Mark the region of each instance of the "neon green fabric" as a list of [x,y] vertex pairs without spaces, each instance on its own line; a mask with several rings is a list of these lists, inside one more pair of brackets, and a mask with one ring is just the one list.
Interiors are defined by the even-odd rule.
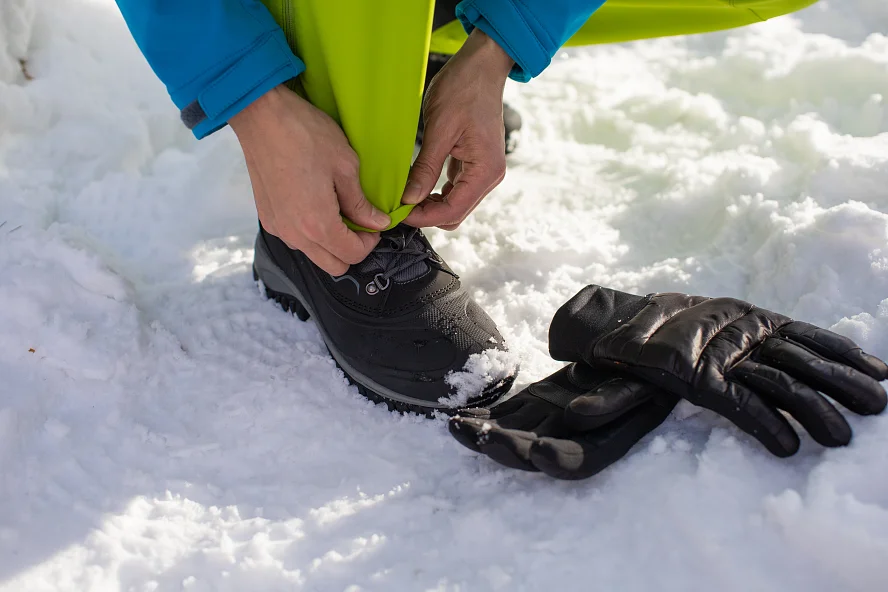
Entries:
[[[262,0],[283,30],[293,51],[306,63],[306,71],[290,86],[339,122],[359,157],[361,185],[369,201],[392,217],[392,226],[402,221],[413,207],[399,204],[412,158],[428,53],[455,53],[467,38],[458,20],[431,32],[434,0],[410,0],[371,2],[364,0]],[[719,30],[747,25],[804,8],[817,0],[609,0],[567,44],[584,45]]]
[[[817,0],[608,0],[565,45],[578,46],[629,41],[668,36],[702,33],[741,27],[798,11],[817,2]],[[429,49],[434,53],[454,54],[467,38],[460,21],[453,21],[434,31]]]
[[306,63],[306,71],[298,78],[301,88],[293,88],[340,124],[360,160],[360,177],[362,188],[369,201],[392,217],[392,226],[405,218],[413,206],[401,206],[400,201],[411,163],[420,110],[433,16],[433,0],[418,0],[371,2],[364,0],[263,0],[270,12],[283,29],[293,50]]

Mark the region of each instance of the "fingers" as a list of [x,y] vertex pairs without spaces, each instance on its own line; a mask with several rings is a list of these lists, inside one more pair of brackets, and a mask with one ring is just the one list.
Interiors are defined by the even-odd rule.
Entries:
[[863,415],[877,414],[884,410],[888,401],[885,390],[876,380],[850,366],[825,359],[802,346],[779,338],[772,337],[766,340],[756,351],[756,355],[759,360],[783,371],[835,400],[853,412]]
[[319,217],[305,222],[303,232],[306,243],[288,246],[301,250],[317,265],[332,275],[340,275],[346,272],[349,266],[363,261],[380,240],[380,235],[375,233],[357,232],[350,230],[338,215],[334,215],[327,217]]
[[660,401],[648,400],[618,419],[593,431],[580,433],[568,438],[541,437],[532,443],[530,453],[531,462],[535,468],[550,476],[561,479],[574,480],[588,478],[598,473],[623,457],[644,437],[659,426],[668,416],[679,399],[674,397],[669,399],[667,405]]
[[739,383],[728,381],[725,385],[724,394],[726,405],[721,408],[710,408],[718,413],[758,440],[773,454],[779,457],[788,457],[796,453],[800,444],[798,436],[786,418],[775,408],[766,402],[749,388]]
[[478,162],[462,161],[461,169],[446,200],[438,202],[425,201],[413,210],[404,222],[413,226],[420,227],[438,226],[450,230],[455,229],[470,214],[483,198],[505,178],[505,159],[502,152],[486,161]]
[[838,410],[821,395],[806,385],[783,372],[756,362],[744,361],[731,371],[731,377],[739,380],[778,407],[793,416],[817,442],[824,446],[835,447],[847,445],[851,441],[852,433],[851,428]]
[[418,204],[430,194],[439,178],[448,154],[456,142],[456,137],[450,141],[436,133],[429,133],[431,128],[427,127],[424,136],[424,140],[419,153],[410,170],[407,183],[402,197],[401,202],[408,205]]
[[333,276],[339,276],[345,274],[349,268],[349,264],[336,257],[325,249],[314,243],[307,243],[302,246],[287,245],[293,248],[302,251],[313,263],[326,272]]
[[804,346],[822,356],[833,361],[846,364],[866,374],[877,381],[882,381],[888,379],[888,366],[884,361],[862,351],[860,347],[852,340],[828,330],[807,323],[795,321],[779,329],[779,333],[791,340]]
[[456,181],[462,168],[462,163],[460,160],[450,157],[447,168],[447,180],[451,187]]
[[348,169],[335,179],[335,187],[342,214],[354,223],[360,226],[376,230],[383,230],[388,227],[391,221],[390,217],[372,205],[366,198],[361,188],[358,171],[358,160],[355,154],[353,160],[349,159]]
[[320,243],[304,239],[295,242],[285,241],[290,248],[302,251],[314,264],[333,276],[339,276],[345,274],[350,266],[363,260],[375,246],[380,239],[378,234],[351,231],[338,219],[343,228],[330,232]]
[[589,431],[611,422],[622,415],[637,407],[651,398],[656,391],[655,387],[638,381],[620,378],[616,378],[603,384],[589,394],[578,397],[569,403],[565,411],[565,421],[570,428],[580,431]]

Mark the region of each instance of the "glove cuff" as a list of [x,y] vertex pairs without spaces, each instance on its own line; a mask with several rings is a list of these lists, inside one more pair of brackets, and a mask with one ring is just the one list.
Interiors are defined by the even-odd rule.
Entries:
[[574,362],[585,361],[591,364],[593,348],[599,339],[639,313],[650,300],[653,295],[641,296],[618,291],[596,285],[588,285],[561,307],[554,316],[549,329],[549,349],[551,357],[557,360]]

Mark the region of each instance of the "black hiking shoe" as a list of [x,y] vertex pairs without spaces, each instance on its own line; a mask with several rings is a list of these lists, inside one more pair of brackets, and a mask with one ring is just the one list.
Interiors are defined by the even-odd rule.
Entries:
[[459,279],[437,255],[419,229],[401,225],[383,233],[380,243],[362,263],[351,266],[346,274],[335,278],[313,264],[302,252],[289,249],[281,240],[261,228],[255,244],[254,278],[263,282],[266,294],[304,321],[313,317],[334,360],[363,395],[394,410],[424,413],[455,411],[459,407],[488,405],[509,391],[517,370],[494,323],[461,286]]
[[[504,102],[503,107],[503,113],[505,133],[505,154],[511,154],[517,147],[522,121],[521,115],[514,109]],[[452,56],[443,54],[430,53],[428,62],[424,89],[423,94],[424,96],[432,79],[443,67]],[[424,131],[424,124],[422,112],[421,112],[417,130],[416,143],[421,144],[423,139]]]

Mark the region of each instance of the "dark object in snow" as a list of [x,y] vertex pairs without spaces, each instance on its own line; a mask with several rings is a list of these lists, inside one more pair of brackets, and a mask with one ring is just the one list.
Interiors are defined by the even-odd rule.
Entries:
[[27,60],[23,59],[19,59],[19,64],[23,75],[26,81],[32,81],[34,78],[30,73],[27,66]]
[[622,375],[612,370],[593,368],[583,363],[575,363],[567,366],[543,380],[531,385],[513,397],[488,409],[466,409],[448,421],[450,433],[463,445],[507,467],[530,471],[540,471],[560,479],[582,479],[592,476],[623,457],[640,440],[664,421],[679,400],[648,383]]
[[[385,402],[392,410],[425,413],[454,411],[452,402],[440,401],[457,395],[444,379],[449,373],[462,371],[471,355],[493,349],[505,351],[505,343],[494,323],[462,287],[458,277],[434,251],[420,230],[402,224],[383,233],[378,245],[364,261],[350,267],[346,274],[335,278],[314,265],[302,252],[291,249],[279,239],[261,228],[255,244],[254,277],[264,283],[266,294],[305,321],[313,317],[332,356],[344,373],[363,395],[377,402]],[[488,384],[468,397],[468,406],[490,404],[508,391],[515,378],[513,373]]]
[[886,407],[886,392],[878,382],[888,378],[888,367],[883,361],[864,352],[851,340],[827,330],[730,298],[710,298],[673,293],[661,293],[638,296],[593,285],[587,286],[557,311],[549,330],[550,355],[559,360],[585,362],[599,368],[614,368],[722,415],[761,442],[771,453],[784,458],[798,451],[800,438],[780,410],[792,416],[823,446],[834,447],[848,444],[853,435],[846,419],[820,392],[858,415],[880,414]]

